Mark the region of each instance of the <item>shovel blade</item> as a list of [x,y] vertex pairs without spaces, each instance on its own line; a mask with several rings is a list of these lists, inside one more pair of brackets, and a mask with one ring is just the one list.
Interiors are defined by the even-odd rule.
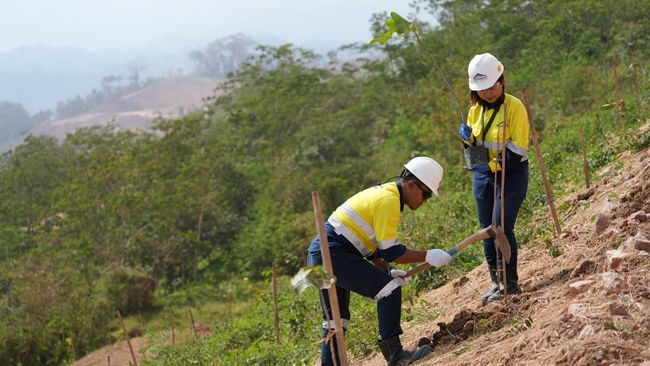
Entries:
[[510,263],[511,255],[511,248],[508,240],[502,227],[497,227],[496,230],[495,244],[497,249],[502,255],[506,262],[506,263]]

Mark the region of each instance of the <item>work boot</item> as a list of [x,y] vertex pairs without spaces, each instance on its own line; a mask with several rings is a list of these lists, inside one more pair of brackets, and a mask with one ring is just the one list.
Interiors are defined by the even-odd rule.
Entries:
[[481,296],[481,302],[483,303],[487,302],[489,297],[498,292],[499,288],[497,274],[497,267],[489,266],[489,273],[491,280],[491,286],[490,290]]
[[[518,280],[517,267],[515,266],[506,266],[506,274],[507,294],[517,294],[522,292],[522,291],[518,284]],[[497,291],[488,297],[486,301],[489,302],[500,300],[503,296],[502,291]]]
[[403,350],[399,336],[396,336],[387,340],[382,340],[378,342],[383,356],[388,363],[388,366],[401,366],[410,365],[417,361],[422,359],[429,355],[433,349],[428,345],[419,346],[415,351],[407,351]]

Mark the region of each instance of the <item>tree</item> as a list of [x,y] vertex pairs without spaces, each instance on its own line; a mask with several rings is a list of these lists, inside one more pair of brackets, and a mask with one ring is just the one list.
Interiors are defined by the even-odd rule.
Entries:
[[15,144],[19,141],[23,134],[27,132],[34,124],[27,110],[19,103],[15,103],[4,101],[0,103],[0,151],[3,151]]
[[224,38],[215,40],[209,43],[203,51],[199,50],[192,51],[189,56],[195,65],[195,73],[199,75],[218,78],[224,78],[230,73],[236,71],[241,64],[251,55],[251,48],[256,44],[251,38],[242,34],[236,34]]

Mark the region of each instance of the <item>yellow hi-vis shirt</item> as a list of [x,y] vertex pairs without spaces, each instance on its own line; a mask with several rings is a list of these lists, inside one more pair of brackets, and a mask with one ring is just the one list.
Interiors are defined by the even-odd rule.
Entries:
[[[499,110],[485,137],[484,145],[489,151],[489,160],[494,159],[501,150],[503,137],[503,128],[501,128],[504,120],[504,105],[507,110],[506,147],[511,151],[523,157],[522,162],[528,160],[529,132],[529,122],[526,110],[522,102],[516,97],[506,94],[503,105],[499,108]],[[494,109],[485,110],[483,118],[483,122],[481,122],[481,115],[484,107],[477,103],[471,107],[469,111],[467,124],[472,128],[472,142],[475,141],[479,146],[482,142],[483,126],[487,127],[487,125],[494,112]]]
[[336,209],[328,219],[329,223],[338,234],[342,235],[355,246],[358,251],[365,257],[373,254],[378,250],[381,257],[388,261],[392,261],[403,254],[406,248],[400,243],[397,237],[401,211],[400,193],[396,182],[375,186],[364,190],[354,195]]

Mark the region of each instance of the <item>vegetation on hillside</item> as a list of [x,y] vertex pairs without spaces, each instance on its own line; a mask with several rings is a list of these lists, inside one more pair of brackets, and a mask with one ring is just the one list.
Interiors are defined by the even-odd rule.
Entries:
[[[193,358],[200,364],[276,364],[309,363],[316,357],[320,318],[316,291],[297,298],[289,291],[286,276],[281,282],[282,344],[275,344],[268,289],[270,264],[275,261],[281,274],[290,275],[303,265],[305,248],[315,232],[309,192],[319,190],[325,216],[352,193],[398,174],[403,163],[416,154],[435,157],[446,169],[440,197],[416,212],[405,212],[401,232],[403,241],[416,248],[446,247],[477,229],[468,175],[462,171],[457,109],[439,77],[411,38],[388,43],[381,59],[320,66],[318,54],[290,46],[264,47],[229,80],[229,93],[213,101],[204,112],[178,119],[160,121],[152,132],[137,133],[109,128],[82,129],[61,142],[45,137],[31,137],[0,160],[0,364],[53,365],[69,362],[108,342],[116,328],[114,310],[136,317],[158,316],[167,320],[145,331],[162,331],[177,321],[173,312],[182,307],[199,308],[212,301],[234,305],[211,318],[214,335],[178,347],[155,347],[157,357],[151,364],[180,365]],[[649,1],[554,1],[422,1],[418,4],[438,14],[439,27],[423,26],[423,42],[459,93],[466,90],[466,63],[475,53],[492,52],[505,64],[507,92],[517,96],[527,87],[552,184],[559,191],[581,181],[579,162],[579,131],[585,132],[592,167],[602,166],[623,149],[638,149],[648,145],[648,133],[638,135],[636,126],[648,113],[635,100],[647,101],[650,91],[647,83],[650,25],[642,15],[650,13]],[[353,324],[348,333],[349,350],[356,356],[374,351],[376,319],[372,302],[354,298]],[[463,252],[453,266],[417,277],[405,295],[407,301],[418,301],[413,292],[433,287],[483,261],[477,248]],[[521,220],[525,223],[544,207],[545,198],[537,169],[532,168],[530,188]],[[599,106],[615,99],[613,68],[617,71],[624,103],[620,123],[615,123],[616,110],[599,111]],[[382,33],[385,15],[376,16],[372,26],[375,34]],[[550,226],[534,233],[520,233],[523,246],[532,235],[548,235]],[[436,315],[406,312],[406,319]],[[603,144],[610,136],[619,136],[615,143]]]

